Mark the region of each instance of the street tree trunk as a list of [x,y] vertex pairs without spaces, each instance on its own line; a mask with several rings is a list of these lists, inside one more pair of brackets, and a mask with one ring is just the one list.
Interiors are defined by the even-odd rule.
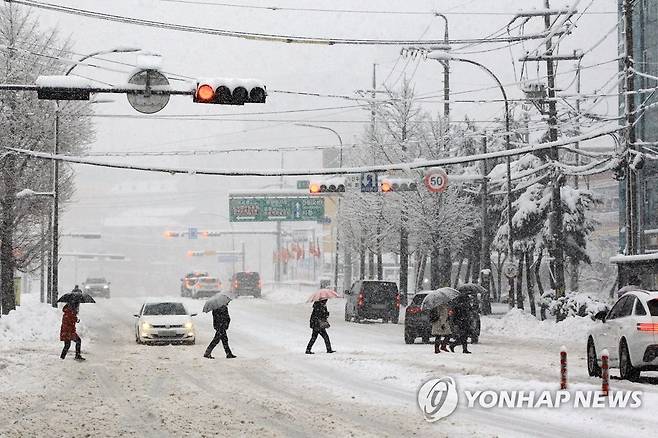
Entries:
[[524,262],[525,254],[522,250],[519,255],[518,268],[518,272],[516,288],[516,307],[519,309],[524,309],[523,283]]
[[14,176],[15,178],[15,157],[12,155],[6,155],[3,169],[3,177],[4,193],[0,203],[2,211],[2,217],[0,223],[0,294],[1,314],[5,315],[15,309],[14,278],[15,262],[13,250],[13,240],[14,220],[13,216],[16,190]]
[[531,313],[534,316],[536,316],[536,309],[534,291],[534,280],[533,282],[534,275],[532,271],[534,261],[533,252],[529,250],[525,253],[526,261],[526,279],[527,291]]

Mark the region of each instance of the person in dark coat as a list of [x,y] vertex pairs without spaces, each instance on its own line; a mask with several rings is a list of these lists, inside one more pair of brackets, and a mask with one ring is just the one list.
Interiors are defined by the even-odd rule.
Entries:
[[84,292],[79,288],[80,287],[76,284],[71,292],[74,293],[80,293]]
[[228,311],[228,306],[223,306],[212,311],[213,319],[213,326],[216,331],[215,335],[205,351],[204,357],[211,359],[215,359],[211,354],[216,345],[221,341],[227,357],[229,359],[237,357],[231,352],[228,341],[227,332],[231,320]]
[[328,320],[329,312],[326,306],[327,301],[326,299],[317,301],[313,305],[313,309],[310,317],[310,321],[309,325],[312,330],[312,334],[306,349],[306,354],[314,354],[311,350],[319,334],[322,337],[325,343],[327,353],[332,353],[336,352],[332,348],[330,340],[326,330],[329,326]]
[[450,350],[454,352],[454,349],[457,344],[462,344],[463,353],[468,354],[472,353],[467,349],[469,331],[471,324],[471,313],[468,301],[465,297],[461,297],[453,301],[453,305],[450,311],[450,325],[452,329],[453,341],[450,346]]
[[87,360],[81,356],[81,339],[78,335],[76,329],[76,323],[79,322],[78,315],[79,307],[79,303],[67,303],[63,308],[63,314],[60,332],[60,340],[64,342],[64,346],[60,358],[64,360],[71,345],[71,341],[75,341],[75,360],[82,361]]

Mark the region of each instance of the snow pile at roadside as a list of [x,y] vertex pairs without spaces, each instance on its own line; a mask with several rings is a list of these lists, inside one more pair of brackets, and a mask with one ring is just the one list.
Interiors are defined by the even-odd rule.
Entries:
[[535,317],[530,314],[518,309],[512,309],[501,318],[482,317],[482,332],[487,334],[504,336],[515,338],[535,338],[566,341],[577,339],[579,337],[585,338],[586,333],[598,323],[587,317],[570,317],[558,323],[553,320],[540,321]]
[[[22,296],[23,300],[22,305],[17,306],[16,310],[10,311],[8,315],[3,315],[0,319],[0,347],[17,346],[15,342],[25,342],[38,341],[59,342],[59,336],[61,324],[62,312],[61,308],[53,308],[50,304],[42,303],[35,301],[33,297],[27,294]],[[87,331],[86,327],[81,324],[77,324],[77,332],[84,338]]]
[[27,341],[58,341],[61,322],[61,310],[53,308],[49,304],[41,303],[36,303],[32,304],[25,304],[16,308],[7,315],[3,315],[0,319],[0,346],[8,345],[11,343]]

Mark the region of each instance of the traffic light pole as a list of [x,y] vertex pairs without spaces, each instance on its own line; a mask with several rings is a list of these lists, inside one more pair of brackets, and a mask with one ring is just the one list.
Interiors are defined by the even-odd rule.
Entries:
[[[52,264],[51,268],[52,272],[51,277],[51,306],[57,308],[58,292],[58,275],[59,253],[59,161],[53,159],[53,198],[52,221]],[[59,122],[60,106],[59,101],[56,101],[55,120],[55,137],[53,154],[56,155],[59,153]]]

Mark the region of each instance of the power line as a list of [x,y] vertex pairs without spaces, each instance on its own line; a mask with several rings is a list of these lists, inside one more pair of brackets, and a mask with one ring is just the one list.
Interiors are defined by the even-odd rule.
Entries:
[[[205,34],[251,40],[272,42],[323,45],[394,45],[403,46],[423,44],[430,45],[444,44],[445,40],[399,40],[343,38],[309,37],[304,36],[272,34],[238,31],[234,31],[223,29],[194,26],[135,18],[64,6],[33,0],[10,0],[14,3],[46,10],[114,22],[185,32]],[[473,42],[507,42],[520,40],[545,38],[546,34],[543,32],[539,34],[520,37],[496,38],[488,40],[478,39],[465,39],[451,40],[449,44],[465,44]]]
[[[200,5],[222,7],[261,10],[266,10],[274,12],[283,11],[303,12],[324,13],[338,13],[361,14],[384,15],[435,15],[440,12],[446,15],[483,15],[487,16],[504,15],[514,15],[519,11],[502,12],[488,11],[461,12],[457,11],[453,12],[429,11],[384,11],[364,10],[342,9],[305,8],[295,7],[285,7],[273,5],[269,6],[243,5],[231,3],[194,0],[159,0],[163,2]],[[600,11],[596,12],[589,12],[589,14],[596,15],[616,15],[617,11]]]

